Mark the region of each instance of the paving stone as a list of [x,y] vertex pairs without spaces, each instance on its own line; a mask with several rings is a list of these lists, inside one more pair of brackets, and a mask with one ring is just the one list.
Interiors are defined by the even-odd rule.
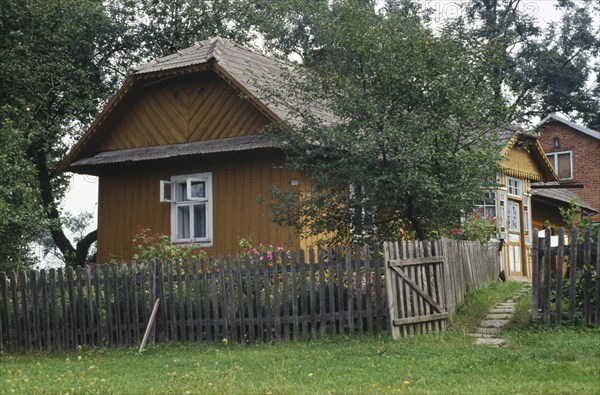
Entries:
[[478,338],[474,341],[476,345],[487,345],[496,347],[500,347],[504,346],[506,342],[505,341],[504,339],[496,338]]
[[502,302],[504,303],[499,303],[495,306],[498,307],[515,307],[516,305],[516,303],[512,302]]
[[479,338],[496,338],[497,336],[493,334],[475,333],[468,333],[467,336]]
[[514,313],[515,311],[515,309],[511,309],[503,308],[500,309],[496,308],[492,308],[489,313],[494,314],[498,313],[505,314]]
[[488,314],[485,318],[489,320],[499,320],[506,319],[510,320],[514,315],[515,314],[503,313],[505,312],[501,313],[492,313]]
[[484,320],[480,322],[480,327],[489,328],[502,328],[508,324],[510,320]]
[[484,327],[478,327],[476,331],[477,333],[488,334],[496,335],[501,333],[503,329],[499,328],[495,328],[491,327],[492,328]]

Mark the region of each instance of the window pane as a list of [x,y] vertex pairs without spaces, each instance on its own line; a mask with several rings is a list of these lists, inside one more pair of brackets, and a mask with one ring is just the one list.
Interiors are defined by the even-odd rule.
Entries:
[[181,202],[186,201],[187,199],[187,187],[186,183],[177,183],[176,186],[176,201]]
[[567,153],[565,154],[561,154],[557,155],[558,169],[557,173],[560,179],[571,178],[571,172],[570,155],[571,154]]
[[191,197],[196,198],[204,198],[206,197],[205,186],[205,182],[203,181],[192,181],[191,184]]
[[198,204],[193,206],[194,212],[194,238],[207,238],[206,225],[206,205],[202,204]]
[[190,211],[189,206],[181,206],[177,208],[177,239],[190,239]]

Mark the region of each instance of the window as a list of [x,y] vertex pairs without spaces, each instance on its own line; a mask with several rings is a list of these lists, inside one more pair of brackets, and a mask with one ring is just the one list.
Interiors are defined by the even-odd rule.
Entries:
[[507,177],[507,181],[508,193],[513,195],[522,196],[522,181],[520,180],[509,177]]
[[208,246],[212,245],[212,173],[203,173],[199,174],[172,177],[170,181],[160,181],[160,202],[171,202],[171,238],[173,242],[193,242]]
[[559,177],[559,179],[573,179],[572,166],[572,151],[567,151],[565,152],[559,152],[546,154],[555,171]]
[[524,218],[524,227],[525,239],[526,243],[531,243],[531,232],[530,211],[530,199],[529,197],[525,197],[523,204],[523,208],[524,212],[523,214]]
[[489,191],[484,194],[482,201],[475,204],[475,208],[479,211],[484,219],[488,222],[492,222],[497,219],[496,204],[496,191]]

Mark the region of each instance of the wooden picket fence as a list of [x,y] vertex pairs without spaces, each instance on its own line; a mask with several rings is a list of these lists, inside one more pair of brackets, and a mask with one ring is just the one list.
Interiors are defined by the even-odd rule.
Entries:
[[378,333],[387,328],[382,261],[378,246],[365,248],[339,248],[305,254],[274,252],[271,260],[268,255],[189,262],[152,262],[148,264],[98,265],[75,269],[71,268],[0,274],[0,350],[50,350],[75,349],[80,345],[95,347],[131,346],[140,343],[155,301],[160,299],[157,317],[149,342],[183,341],[196,342],[213,342],[225,339],[234,342],[265,342],[293,339],[309,339],[327,333]]
[[385,277],[386,291],[391,333],[394,339],[404,336],[446,330],[449,320],[455,315],[457,307],[464,299],[468,292],[483,288],[497,280],[500,268],[499,252],[497,248],[484,246],[477,242],[452,240],[444,238],[440,241],[418,243],[400,242],[384,243]]
[[[375,334],[389,329],[384,278],[384,258],[379,246],[356,248],[342,248],[294,253],[275,252],[271,259],[268,255],[186,262],[160,262],[102,265],[73,268],[0,273],[0,351],[61,350],[75,350],[78,346],[95,347],[118,347],[139,345],[149,320],[154,303],[159,300],[157,316],[148,343],[177,341],[192,342],[267,342],[292,339],[310,339],[327,333],[350,334]],[[441,246],[448,264],[448,273],[443,277],[449,297],[445,306],[452,315],[467,289],[474,289],[490,282],[479,274],[492,270],[497,277],[497,263],[487,260],[479,265],[475,247],[469,247],[469,242],[445,240]],[[423,251],[423,243],[402,243],[406,251]]]
[[583,234],[576,228],[572,228],[567,237],[564,229],[560,228],[557,236],[552,236],[550,227],[544,230],[543,237],[536,228],[533,235],[532,278],[532,318],[548,325],[560,325],[565,321],[580,319],[588,325],[595,326],[600,325],[600,233],[592,237],[592,227],[584,229]]

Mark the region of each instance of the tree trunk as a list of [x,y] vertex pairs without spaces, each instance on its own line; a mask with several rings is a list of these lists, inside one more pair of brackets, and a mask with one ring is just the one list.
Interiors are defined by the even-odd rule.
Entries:
[[54,197],[51,181],[51,175],[48,168],[46,154],[44,150],[40,149],[36,150],[31,146],[29,150],[29,155],[33,160],[36,165],[37,175],[40,188],[40,194],[47,216],[50,221],[59,224],[50,228],[51,235],[55,244],[62,254],[67,266],[83,266],[90,247],[97,237],[97,231],[95,230],[84,237],[81,241],[77,243],[77,248],[74,248],[72,244],[65,234],[62,228],[60,215]]

